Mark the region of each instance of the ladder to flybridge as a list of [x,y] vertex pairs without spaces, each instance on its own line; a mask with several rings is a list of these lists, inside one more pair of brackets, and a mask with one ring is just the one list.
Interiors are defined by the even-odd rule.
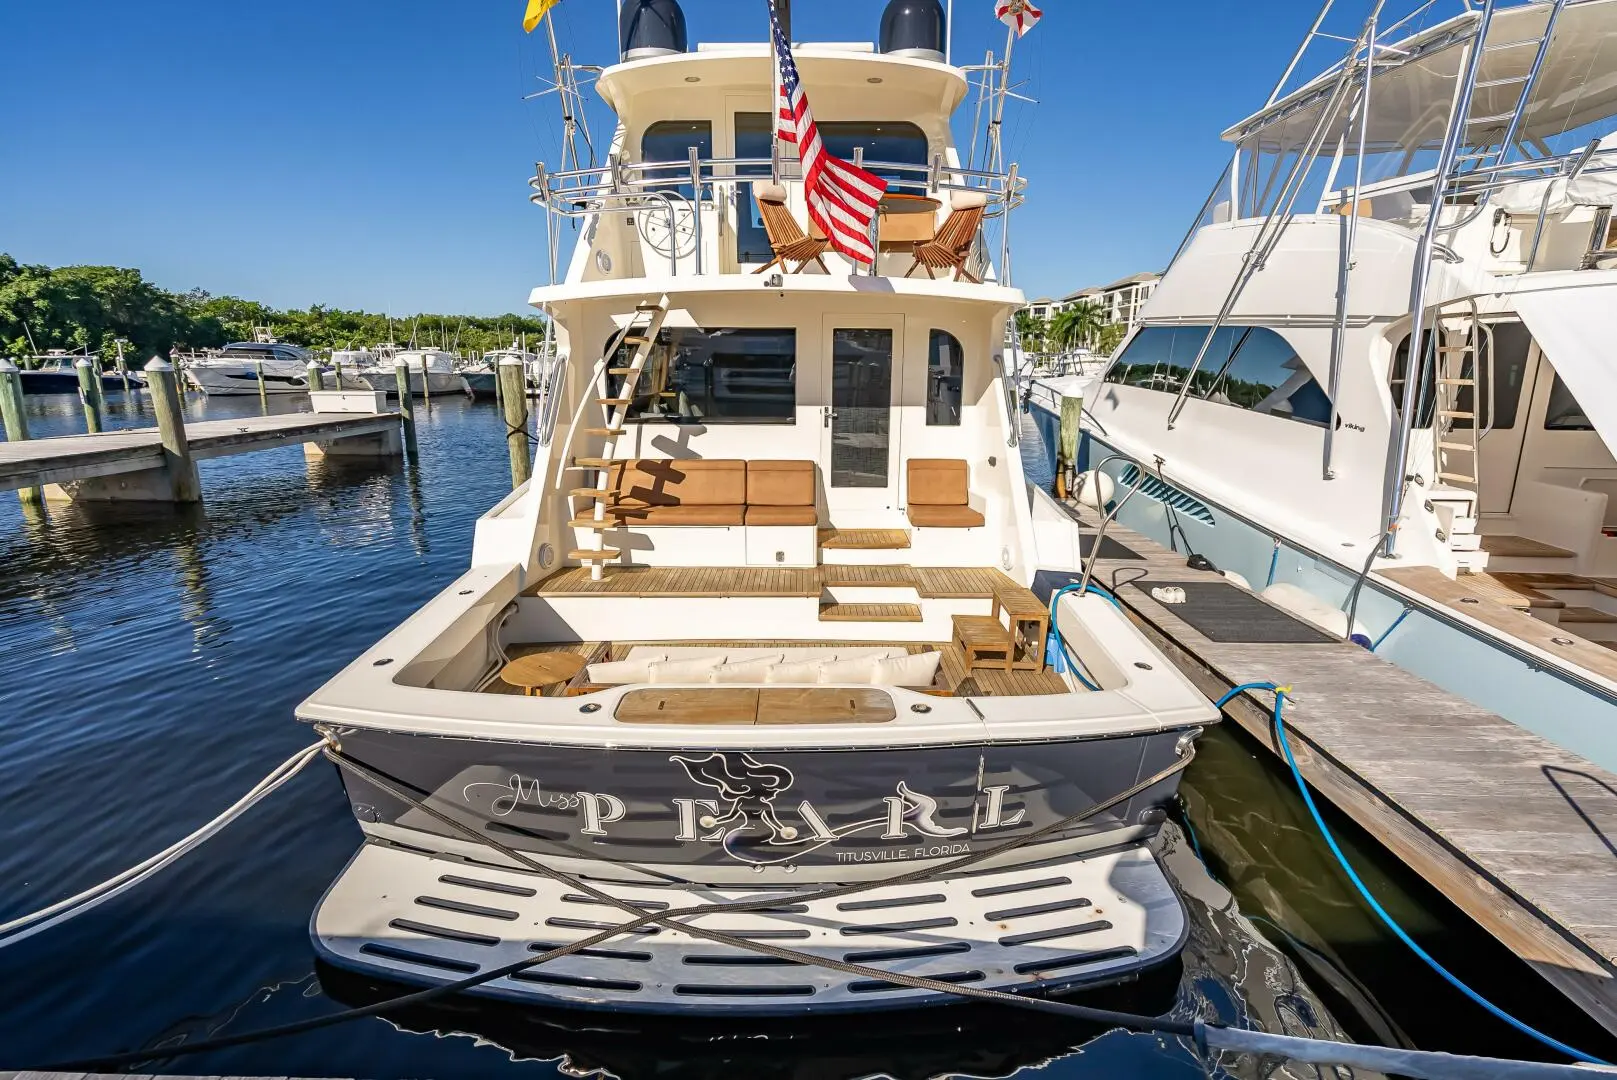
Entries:
[[[597,368],[596,403],[601,408],[602,426],[585,428],[584,433],[605,440],[599,457],[575,458],[569,468],[595,475],[595,485],[571,489],[570,500],[587,500],[591,505],[586,514],[572,519],[569,527],[588,536],[588,542],[569,552],[567,558],[590,566],[592,580],[603,579],[605,566],[622,553],[605,546],[605,533],[620,526],[608,515],[615,488],[613,471],[622,467],[626,459],[618,457],[618,439],[625,434],[629,411],[637,397],[658,339],[669,310],[669,299],[665,296],[656,301],[638,304],[626,323],[610,341]],[[634,349],[628,366],[613,366],[626,346]],[[622,379],[614,389],[613,379]]]

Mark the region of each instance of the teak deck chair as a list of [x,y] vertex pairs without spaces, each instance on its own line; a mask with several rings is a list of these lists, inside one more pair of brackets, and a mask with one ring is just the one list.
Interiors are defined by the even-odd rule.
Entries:
[[981,283],[966,267],[976,235],[982,224],[987,204],[987,194],[975,191],[957,191],[951,197],[951,213],[939,229],[934,240],[916,244],[914,256],[915,261],[904,277],[911,277],[917,268],[925,268],[930,278],[935,278],[935,270],[954,270],[954,281],[963,276],[973,283]]
[[[787,206],[787,192],[783,186],[771,183],[754,184],[754,192],[759,204],[762,221],[774,254],[774,260],[754,272],[761,275],[779,264],[789,273],[801,273],[810,262],[818,264],[822,272],[829,274],[829,270],[822,257],[830,248],[829,240],[806,235]],[[788,265],[789,261],[799,263],[795,270]]]

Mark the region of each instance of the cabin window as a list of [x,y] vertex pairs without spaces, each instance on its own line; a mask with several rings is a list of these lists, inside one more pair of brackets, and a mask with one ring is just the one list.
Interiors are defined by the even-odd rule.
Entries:
[[[1185,378],[1207,338],[1209,327],[1205,326],[1156,326],[1141,328],[1106,375],[1105,381],[1177,393],[1183,388]],[[1249,328],[1226,326],[1217,331],[1197,372],[1194,385],[1204,390],[1212,382],[1212,376],[1223,368]]]
[[[661,330],[636,389],[627,417],[632,421],[704,424],[786,424],[795,423],[796,329],[747,328],[667,329]],[[611,366],[630,367],[636,346],[623,345]],[[621,396],[625,376],[609,376],[612,396]]]
[[1332,415],[1331,402],[1292,346],[1279,333],[1264,327],[1251,327],[1242,337],[1233,357],[1216,376],[1204,396],[1207,400],[1235,406],[1253,411],[1322,426],[1330,425]]
[[1549,397],[1544,428],[1553,431],[1594,431],[1594,426],[1558,373],[1554,379]]
[[930,332],[927,402],[927,425],[932,426],[957,426],[961,424],[961,415],[965,358],[962,345],[954,336],[944,331],[935,329]]
[[860,151],[869,171],[889,181],[907,182],[907,186],[918,188],[925,186],[925,174],[909,170],[882,168],[877,163],[923,166],[929,166],[929,142],[923,130],[913,123],[892,121],[833,121],[817,123],[825,151],[852,163]]
[[[1179,394],[1194,364],[1197,369],[1191,383],[1192,396],[1265,414],[1320,425],[1329,424],[1332,410],[1329,398],[1303,364],[1295,349],[1279,334],[1265,327],[1221,326],[1210,335],[1208,325],[1148,326],[1138,331],[1104,377],[1106,382]],[[1200,366],[1194,363],[1206,345]]]
[[[713,140],[711,121],[672,120],[656,122],[646,129],[641,140],[641,162],[677,162],[681,164],[664,169],[647,170],[644,175],[649,180],[667,180],[671,183],[658,186],[674,187],[687,199],[694,199],[688,162],[691,148],[695,147],[701,160],[711,160],[713,156]],[[672,183],[681,179],[685,182],[677,184]]]

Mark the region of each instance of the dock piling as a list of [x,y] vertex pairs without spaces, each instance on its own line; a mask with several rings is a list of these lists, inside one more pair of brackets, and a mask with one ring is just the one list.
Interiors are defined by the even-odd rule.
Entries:
[[265,381],[262,359],[254,360],[254,368],[258,386],[258,392],[260,399],[262,411],[267,411],[267,385]]
[[306,380],[308,389],[312,392],[316,392],[324,390],[322,367],[316,360],[310,359],[306,369]]
[[[0,359],[0,417],[3,421],[7,441],[14,442],[26,441],[30,438],[27,426],[23,398],[22,384],[17,365],[9,360]],[[43,490],[38,486],[19,488],[18,496],[25,510],[41,510],[44,505]]]
[[100,373],[88,358],[81,358],[74,364],[79,385],[81,402],[85,418],[87,434],[100,434],[103,430]]
[[497,381],[500,391],[511,466],[513,489],[527,483],[531,478],[532,454],[527,424],[528,418],[527,395],[525,389],[525,369],[522,359],[508,355],[500,360],[497,370]]
[[430,408],[430,393],[429,374],[427,357],[424,354],[421,361],[421,370],[423,389],[423,402],[426,407]]
[[192,457],[186,433],[176,370],[171,364],[155,356],[145,367],[149,392],[153,405],[161,440],[171,501],[178,503],[201,502],[200,481],[195,462]]
[[1057,498],[1065,499],[1069,493],[1066,489],[1068,474],[1076,467],[1083,398],[1063,395],[1061,403],[1058,455],[1055,481]]
[[396,358],[395,363],[395,374],[400,405],[400,413],[403,426],[407,456],[413,462],[418,458],[418,447],[408,365],[404,358]]

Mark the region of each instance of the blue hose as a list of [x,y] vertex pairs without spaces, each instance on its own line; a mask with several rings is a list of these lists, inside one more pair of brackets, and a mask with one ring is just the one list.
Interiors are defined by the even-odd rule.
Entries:
[[1283,717],[1283,707],[1290,688],[1270,683],[1247,683],[1231,689],[1215,705],[1220,709],[1241,692],[1252,690],[1266,690],[1276,692],[1273,719],[1277,740],[1308,811],[1336,860],[1359,894],[1388,929],[1434,971],[1452,986],[1495,1017],[1542,1044],[1578,1061],[1596,1065],[1608,1065],[1605,1061],[1577,1050],[1541,1032],[1498,1007],[1460,980],[1415,942],[1375,898],[1349,863],[1322,817],[1296,762],[1286,734]]
[[[1093,692],[1098,692],[1100,687],[1092,683],[1086,678],[1062,637],[1057,626],[1056,611],[1057,603],[1062,595],[1080,590],[1080,584],[1068,584],[1053,592],[1050,602],[1049,634],[1046,644],[1046,663],[1053,671],[1060,672],[1069,670],[1085,688]],[[1084,593],[1092,593],[1103,596],[1121,611],[1121,605],[1110,592],[1092,582],[1081,588]]]

